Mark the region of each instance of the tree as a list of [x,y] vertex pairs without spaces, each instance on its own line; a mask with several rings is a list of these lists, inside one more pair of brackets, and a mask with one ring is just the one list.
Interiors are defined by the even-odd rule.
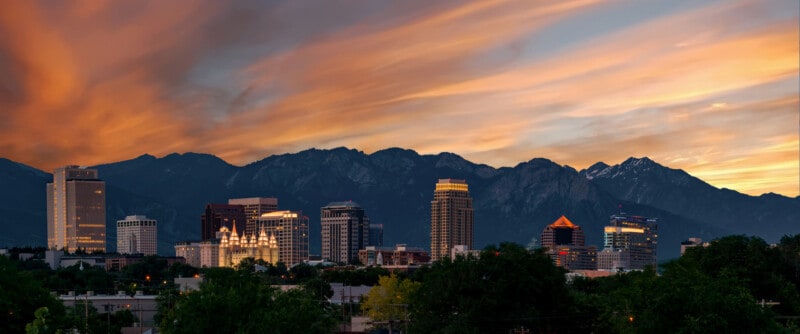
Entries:
[[247,269],[237,270],[229,268],[211,268],[206,271],[205,278],[198,291],[179,294],[172,292],[164,292],[158,300],[159,305],[157,317],[160,329],[165,333],[245,333],[254,332],[289,333],[293,332],[314,333],[327,333],[334,327],[333,317],[313,295],[303,289],[282,292],[270,286],[266,277]]
[[380,322],[386,322],[400,320],[407,321],[408,313],[408,307],[411,302],[411,297],[419,288],[421,284],[408,279],[401,279],[393,274],[390,276],[381,276],[377,285],[371,289],[362,305],[362,309],[372,320]]
[[556,267],[548,256],[540,252],[531,252],[514,243],[503,243],[498,247],[489,245],[478,258],[471,256],[440,260],[429,269],[418,276],[423,282],[411,299],[412,330],[421,333],[506,333],[515,328],[525,327],[539,331],[565,331],[579,320],[585,320],[572,313],[572,298],[566,287],[563,269]]
[[[26,324],[33,323],[37,318],[36,311],[44,307],[48,311],[40,311],[38,315],[48,324],[48,332],[57,328],[66,328],[65,308],[61,302],[55,298],[28,272],[19,271],[15,262],[4,256],[0,256],[0,333],[20,333],[25,332]],[[52,319],[51,323],[48,319]]]

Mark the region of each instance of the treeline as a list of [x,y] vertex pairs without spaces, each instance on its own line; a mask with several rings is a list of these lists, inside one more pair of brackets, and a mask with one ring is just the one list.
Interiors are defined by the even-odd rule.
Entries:
[[[324,269],[301,264],[290,269],[280,263],[274,266],[250,259],[233,268],[198,269],[183,265],[168,266],[154,257],[113,274],[89,266],[82,271],[72,267],[53,271],[29,261],[17,262],[0,256],[0,332],[25,332],[25,326],[39,329],[38,333],[55,333],[57,329],[83,328],[87,321],[91,332],[105,332],[109,319],[92,314],[88,321],[75,311],[67,309],[50,294],[51,290],[144,290],[159,294],[156,320],[163,333],[331,333],[352,314],[362,313],[371,316],[374,327],[414,333],[712,333],[721,332],[800,333],[800,235],[783,237],[778,245],[770,245],[757,237],[731,236],[714,241],[707,247],[693,247],[682,257],[663,264],[660,268],[590,279],[578,277],[568,281],[562,268],[556,267],[546,254],[509,243],[486,247],[479,257],[461,257],[439,261],[410,275],[391,275],[382,268]],[[375,285],[364,302],[356,305],[334,305],[329,303],[332,282]],[[204,279],[199,291],[180,294],[172,284],[172,277],[202,274]],[[114,314],[117,327],[135,321],[132,316]],[[295,289],[282,290],[276,286],[295,283]]]

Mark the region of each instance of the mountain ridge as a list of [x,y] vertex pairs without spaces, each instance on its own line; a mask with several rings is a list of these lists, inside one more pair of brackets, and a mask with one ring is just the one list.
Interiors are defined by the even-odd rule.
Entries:
[[[451,152],[421,155],[409,149],[389,148],[368,154],[354,149],[337,148],[326,150],[315,149],[270,156],[242,166],[232,165],[213,155],[188,152],[170,154],[160,158],[145,154],[132,159],[95,166],[108,186],[107,208],[109,244],[115,232],[114,222],[131,214],[145,214],[159,220],[159,253],[170,254],[173,241],[199,238],[200,215],[206,203],[225,203],[229,197],[277,196],[280,209],[302,210],[310,219],[312,252],[319,249],[319,208],[332,201],[353,200],[361,204],[376,224],[384,224],[387,244],[402,243],[428,248],[430,204],[436,179],[449,177],[467,179],[474,202],[476,221],[476,247],[508,240],[526,245],[531,239],[538,239],[542,229],[563,214],[585,229],[588,242],[602,247],[602,227],[621,204],[628,213],[659,216],[662,222],[659,251],[665,258],[675,256],[681,239],[697,236],[707,238],[733,233],[761,233],[769,239],[780,233],[799,229],[781,216],[795,220],[792,210],[800,211],[800,201],[780,195],[764,195],[756,197],[714,187],[682,171],[663,166],[648,158],[632,158],[613,166],[600,162],[580,171],[544,158],[534,158],[511,167],[496,168],[471,162]],[[0,203],[0,211],[21,215],[29,228],[19,228],[6,219],[0,220],[0,227],[14,229],[2,243],[9,243],[25,237],[44,244],[44,185],[52,176],[46,172],[32,173],[21,165],[4,164],[0,160],[0,186],[29,174],[17,187],[31,189],[14,208]],[[730,207],[744,205],[758,214],[746,216],[749,220],[770,219],[767,231],[755,230],[740,222],[716,221],[688,204],[694,201],[706,205],[706,209],[728,219],[739,212]],[[0,199],[11,197],[13,193],[3,186],[0,190]],[[726,204],[719,198],[733,200],[735,204]],[[708,198],[695,198],[693,193],[699,193]]]

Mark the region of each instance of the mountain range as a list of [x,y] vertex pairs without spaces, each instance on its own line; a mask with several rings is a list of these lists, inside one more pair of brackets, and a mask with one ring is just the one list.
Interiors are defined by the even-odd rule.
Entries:
[[[470,162],[455,154],[421,155],[411,150],[392,148],[369,154],[346,148],[328,150],[312,149],[296,153],[271,156],[244,166],[234,166],[212,155],[195,153],[171,154],[161,158],[145,155],[129,160],[95,166],[106,183],[109,250],[116,249],[115,222],[127,215],[142,214],[158,220],[159,254],[173,255],[173,244],[178,241],[200,239],[200,215],[207,203],[227,203],[228,198],[249,197],[278,197],[280,209],[302,210],[310,219],[310,247],[312,253],[320,253],[320,208],[330,202],[352,200],[363,207],[373,223],[384,225],[384,245],[400,243],[429,248],[430,206],[435,184],[439,178],[465,179],[469,185],[475,212],[475,247],[509,241],[526,245],[536,242],[544,227],[564,215],[584,229],[588,243],[602,247],[603,229],[610,215],[621,212],[659,218],[658,252],[660,261],[678,256],[681,241],[693,236],[708,240],[728,234],[756,235],[775,243],[783,235],[800,233],[800,199],[773,194],[750,196],[727,189],[718,189],[683,171],[662,166],[648,158],[632,158],[613,166],[600,162],[581,171],[539,157],[512,167],[495,168]],[[46,245],[46,222],[45,183],[52,181],[52,174],[0,157],[0,246]]]

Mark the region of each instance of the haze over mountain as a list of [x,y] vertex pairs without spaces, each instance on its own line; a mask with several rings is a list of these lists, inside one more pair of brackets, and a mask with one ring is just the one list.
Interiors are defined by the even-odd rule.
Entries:
[[[369,154],[343,148],[328,150],[312,149],[292,154],[274,155],[238,168],[212,155],[192,153],[172,154],[159,158],[145,155],[129,160],[97,166],[100,176],[107,184],[107,213],[110,250],[115,248],[115,221],[127,215],[144,214],[159,221],[159,254],[173,254],[173,242],[199,238],[200,216],[206,203],[225,203],[229,197],[277,196],[280,209],[302,210],[310,219],[310,243],[312,253],[320,253],[320,207],[334,201],[353,200],[363,207],[373,223],[384,225],[386,246],[400,243],[429,248],[430,203],[437,178],[467,179],[474,202],[476,248],[503,241],[513,241],[524,245],[538,238],[543,228],[564,214],[586,231],[587,243],[602,246],[602,228],[610,215],[622,209],[625,213],[659,217],[659,259],[678,256],[679,242],[689,237],[712,238],[729,234],[758,235],[770,242],[777,241],[782,235],[800,233],[800,199],[771,194],[756,197],[714,187],[682,171],[665,167],[647,158],[631,158],[613,167],[601,162],[581,171],[539,157],[512,167],[496,168],[470,162],[454,154],[420,155],[410,150],[391,148]],[[0,241],[0,245],[46,245],[45,184],[52,179],[52,175],[6,159],[0,159]]]

